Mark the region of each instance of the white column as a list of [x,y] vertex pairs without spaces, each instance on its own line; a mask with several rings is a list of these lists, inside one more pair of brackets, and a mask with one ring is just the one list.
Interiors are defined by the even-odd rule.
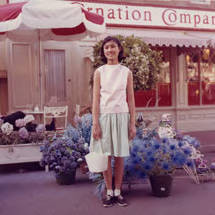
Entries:
[[185,58],[184,54],[182,54],[178,56],[177,66],[176,81],[176,107],[178,108],[183,107],[187,107],[188,103],[188,95],[187,82],[186,65]]

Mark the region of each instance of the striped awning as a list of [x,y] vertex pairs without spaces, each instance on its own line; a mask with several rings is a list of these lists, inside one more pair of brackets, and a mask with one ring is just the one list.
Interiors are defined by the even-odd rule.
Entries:
[[70,40],[79,39],[87,35],[91,36],[95,36],[105,32],[105,23],[103,17],[94,13],[89,12],[83,8],[81,4],[68,1],[46,0],[34,0],[29,2],[8,4],[0,6],[0,32],[1,36],[11,37],[18,40],[20,39],[25,40],[26,38],[30,38],[34,37],[35,31],[40,30],[40,39],[45,40]]
[[211,45],[214,46],[215,42],[215,32],[209,32],[189,31],[169,30],[151,29],[121,28],[117,28],[113,27],[107,29],[107,34],[116,35],[120,34],[125,36],[129,36],[132,35],[137,36],[143,39],[147,44],[163,46],[163,45],[168,46],[173,46],[173,47],[177,46],[184,47],[182,46],[189,47],[206,47]]

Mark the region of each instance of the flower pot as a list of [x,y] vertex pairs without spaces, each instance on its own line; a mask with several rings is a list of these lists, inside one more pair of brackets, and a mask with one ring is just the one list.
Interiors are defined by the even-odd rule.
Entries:
[[155,175],[149,177],[149,178],[152,190],[153,195],[157,197],[168,197],[170,194],[172,185],[172,181],[173,179],[171,175],[162,175],[154,176]]
[[42,154],[40,151],[40,147],[44,144],[42,143],[31,143],[27,144],[24,144],[0,145],[0,164],[10,164],[19,163],[34,162],[38,162],[41,160]]
[[69,173],[59,173],[61,174],[57,173],[56,176],[56,182],[60,185],[68,185],[73,184],[75,183],[76,173],[76,168],[75,170]]

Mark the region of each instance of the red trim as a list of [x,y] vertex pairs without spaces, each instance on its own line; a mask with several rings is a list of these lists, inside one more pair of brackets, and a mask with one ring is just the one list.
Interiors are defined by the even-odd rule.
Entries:
[[210,32],[215,32],[215,28],[214,30],[208,29],[196,29],[192,28],[194,29],[188,28],[178,27],[172,28],[174,27],[164,27],[152,26],[138,25],[134,25],[118,24],[106,24],[107,27],[115,27],[113,28],[122,27],[129,28],[144,29],[144,28],[147,29],[152,29],[157,30],[155,29],[168,30],[178,30],[193,31],[198,31],[203,32],[201,31]]
[[3,21],[5,21],[17,18],[17,16],[21,13],[23,5],[27,2],[22,3],[18,3],[8,4],[0,6],[0,22]]
[[82,11],[85,15],[86,19],[96,24],[102,25],[104,22],[104,17],[101,16],[95,13],[89,12],[86,10],[82,8]]
[[86,29],[83,23],[82,22],[79,26],[72,28],[66,28],[52,29],[52,32],[57,35],[65,35],[63,36],[78,34],[84,33],[86,30]]
[[[168,5],[158,5],[160,4],[155,5],[146,3],[134,3],[128,2],[124,3],[126,2],[109,1],[105,1],[103,0],[99,1],[95,0],[86,0],[82,1],[79,2],[95,3],[102,4],[102,3],[105,4],[110,4],[130,6],[140,6],[157,7],[167,8],[182,9],[186,9],[198,11],[215,11],[215,9],[207,8],[192,7],[184,6],[185,7],[181,6],[177,6],[179,7]],[[74,0],[69,0],[72,1]]]

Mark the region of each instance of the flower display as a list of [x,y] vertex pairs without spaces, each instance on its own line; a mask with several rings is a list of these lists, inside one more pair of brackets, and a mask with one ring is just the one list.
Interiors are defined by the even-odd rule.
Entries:
[[8,123],[4,123],[1,127],[0,132],[0,145],[5,145],[20,144],[37,143],[41,143],[45,138],[46,140],[46,136],[43,124],[42,126],[37,125],[39,126],[38,131],[41,131],[39,132],[29,132],[25,127],[21,127],[18,131],[13,131],[13,127],[12,125]]
[[[170,115],[168,114],[163,114],[159,123],[158,121],[158,127],[152,129],[147,126],[151,123],[151,121],[143,120],[142,116],[138,114],[136,121],[136,130],[137,128],[136,136],[131,143],[130,152],[130,157],[125,157],[124,168],[124,175],[123,179],[124,183],[131,185],[135,181],[154,177],[152,176],[157,176],[161,177],[164,176],[171,177],[176,169],[183,169],[188,174],[187,170],[193,171],[195,175],[196,161],[203,156],[199,150],[200,142],[194,137],[187,135],[182,135],[173,128]],[[105,183],[102,174],[94,173],[90,173],[89,178],[94,181],[97,185],[96,190],[96,194],[101,197],[105,187]],[[160,127],[164,128],[160,134]]]
[[158,129],[154,129],[147,132],[147,134],[143,136],[139,135],[133,140],[131,150],[131,156],[126,160],[125,169],[125,177],[130,177],[143,178],[147,176],[158,175],[162,175],[169,174],[173,173],[176,168],[181,168],[185,165],[192,168],[194,164],[194,160],[202,155],[197,149],[200,145],[198,140],[194,138],[187,135],[185,136],[177,136],[174,138],[160,137],[158,133]]
[[44,142],[44,146],[41,147],[42,157],[41,161],[41,165],[44,166],[48,165],[49,169],[54,171],[56,174],[67,173],[71,172],[82,164],[85,159],[85,155],[89,153],[89,147],[91,131],[92,121],[92,114],[85,114],[82,116],[75,116],[75,127],[69,124],[65,130],[63,137],[55,137],[51,140],[47,141],[46,139]]
[[42,158],[40,163],[42,167],[48,166],[50,170],[52,170],[57,174],[65,173],[69,173],[75,170],[82,161],[83,157],[82,156],[82,151],[84,150],[83,145],[75,143],[71,138],[64,136],[62,137],[54,137],[51,141],[46,140],[43,146],[41,146]]

